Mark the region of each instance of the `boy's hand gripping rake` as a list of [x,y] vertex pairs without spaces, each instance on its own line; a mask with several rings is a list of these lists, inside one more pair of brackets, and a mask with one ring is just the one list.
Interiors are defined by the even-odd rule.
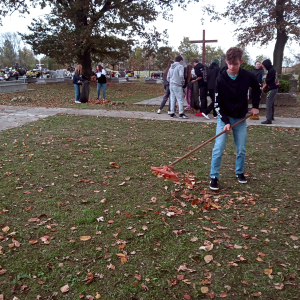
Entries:
[[[223,131],[206,141],[199,145],[194,149],[187,153],[170,164],[171,165],[160,167],[151,167],[151,169],[155,175],[160,175],[165,179],[178,180],[178,174],[180,173],[174,173],[174,165],[185,158],[189,156],[196,151],[212,141],[221,135],[227,132],[229,132],[224,130]],[[241,123],[250,117],[250,115],[249,115],[239,121],[230,127],[232,128]]]

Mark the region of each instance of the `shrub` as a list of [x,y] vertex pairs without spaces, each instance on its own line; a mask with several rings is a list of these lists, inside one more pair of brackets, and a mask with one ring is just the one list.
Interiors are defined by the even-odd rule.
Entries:
[[291,82],[284,80],[279,80],[279,88],[278,92],[281,93],[287,93],[291,90],[292,86]]
[[291,74],[278,74],[278,79],[280,80],[289,81],[291,77]]
[[243,62],[241,65],[241,68],[245,69],[249,71],[253,71],[253,70],[255,67],[246,63]]

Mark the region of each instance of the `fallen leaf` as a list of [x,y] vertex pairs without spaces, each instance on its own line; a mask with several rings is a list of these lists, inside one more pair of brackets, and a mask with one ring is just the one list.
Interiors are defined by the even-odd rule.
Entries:
[[275,289],[279,290],[283,290],[284,288],[284,284],[282,283],[279,285],[275,285],[275,287],[274,285]]
[[264,260],[262,258],[258,257],[257,256],[256,260],[262,262]]
[[68,292],[69,290],[69,285],[68,284],[64,286],[60,288],[60,289],[63,294]]
[[90,300],[94,300],[94,297],[92,295],[88,295],[87,294],[86,299]]
[[208,293],[209,289],[208,287],[201,287],[201,292],[205,294]]
[[177,280],[166,280],[170,283],[169,284],[171,287],[177,284]]
[[204,258],[204,259],[206,263],[210,263],[213,259],[213,256],[211,255],[206,255]]
[[100,299],[101,297],[101,296],[97,291],[96,294],[95,299]]
[[81,236],[80,239],[82,241],[87,241],[91,239],[91,236]]
[[198,238],[197,237],[193,237],[189,240],[192,242],[197,242],[198,240]]
[[6,233],[10,230],[10,227],[8,226],[4,226],[6,227],[2,228],[2,230],[5,234]]
[[183,280],[184,279],[184,275],[177,275],[177,279],[179,280]]
[[4,275],[7,271],[6,269],[1,269],[0,271],[0,275]]
[[298,237],[291,235],[290,238],[295,241],[299,239]]
[[142,225],[142,229],[145,231],[149,229],[148,228],[145,224],[143,227]]
[[30,244],[34,244],[38,243],[38,240],[30,240],[29,242]]
[[242,249],[243,247],[239,245],[235,244],[234,247],[234,249]]
[[257,297],[261,296],[261,292],[256,292],[252,294],[252,296]]
[[157,200],[157,198],[156,197],[152,197],[151,199],[151,203],[156,204]]
[[264,269],[264,274],[269,275],[271,275],[273,271],[272,269]]
[[147,291],[150,289],[144,284],[143,284],[141,285],[144,290]]
[[222,298],[223,298],[227,297],[227,293],[225,292],[221,292],[219,296]]
[[40,222],[40,219],[39,218],[32,218],[27,221],[31,223],[38,222],[36,223]]
[[185,294],[184,297],[186,299],[191,299],[191,296],[187,294]]
[[111,264],[109,265],[107,265],[107,269],[115,270],[115,266]]

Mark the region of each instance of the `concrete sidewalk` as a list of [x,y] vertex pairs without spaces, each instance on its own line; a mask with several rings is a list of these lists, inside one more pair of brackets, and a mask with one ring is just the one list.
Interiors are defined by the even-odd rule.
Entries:
[[[18,106],[0,106],[0,131],[12,128],[17,127],[26,123],[58,114],[84,115],[93,116],[122,118],[131,119],[138,118],[136,119],[157,120],[162,121],[185,122],[214,123],[217,121],[210,115],[211,119],[207,120],[202,117],[197,117],[188,113],[189,119],[171,118],[166,113],[160,114],[151,112],[129,111],[123,111],[99,109],[100,110],[93,109],[57,108],[34,107]],[[255,125],[279,127],[295,127],[300,128],[300,118],[276,118],[272,125],[261,125],[261,122],[266,119],[262,116],[260,120],[247,120],[248,125]]]

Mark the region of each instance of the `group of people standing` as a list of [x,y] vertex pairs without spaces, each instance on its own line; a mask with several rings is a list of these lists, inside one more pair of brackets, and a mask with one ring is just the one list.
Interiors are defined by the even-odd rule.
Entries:
[[[90,78],[82,74],[82,65],[78,64],[76,68],[74,74],[73,78],[73,82],[75,90],[75,103],[82,103],[87,102],[85,98],[84,101],[80,96],[80,87],[83,83],[84,81],[88,81]],[[97,97],[96,101],[101,101],[99,100],[101,89],[102,89],[103,100],[106,100],[106,89],[107,85],[106,72],[104,68],[100,65],[97,65],[95,70],[93,76],[96,76],[97,84]]]
[[[220,63],[218,59],[214,59],[209,68],[201,63],[196,58],[184,68],[182,65],[183,60],[181,56],[176,56],[175,62],[170,60],[168,67],[164,70],[163,79],[165,94],[157,112],[159,115],[170,97],[168,114],[173,118],[177,116],[174,110],[177,99],[178,105],[179,117],[184,119],[188,118],[184,113],[183,105],[185,96],[187,103],[186,110],[194,109],[201,111],[195,116],[204,117],[210,119],[208,115],[212,110],[214,118],[217,118],[214,102],[215,102],[215,87],[217,78],[220,74],[221,70],[219,66]],[[262,63],[258,60],[255,64],[255,68],[253,72],[257,79],[261,89],[256,91],[252,89],[252,97],[257,95],[261,97],[261,91],[268,92],[266,105],[267,111],[267,120],[261,124],[271,124],[274,119],[274,103],[275,97],[278,91],[278,81],[276,71],[272,65],[270,60],[266,59]],[[211,99],[211,103],[207,106],[207,93]],[[264,74],[267,69],[267,75]]]
[[[217,115],[214,109],[215,89],[215,82],[220,72],[219,61],[218,59],[214,59],[208,69],[204,64],[200,63],[198,59],[194,59],[193,62],[188,64],[186,68],[182,67],[183,58],[180,56],[176,56],[175,61],[170,61],[168,66],[164,72],[163,79],[165,94],[157,113],[160,113],[170,96],[169,110],[168,114],[173,118],[177,116],[174,111],[176,99],[177,100],[179,109],[179,117],[184,119],[188,118],[184,113],[183,109],[184,97],[184,88],[185,90],[185,97],[188,105],[186,108],[187,110],[191,109],[200,110],[201,112],[195,115],[209,119],[208,114],[212,111],[215,118]],[[207,92],[212,100],[212,102],[208,107],[207,103]],[[199,100],[199,93],[200,95],[200,103]]]

